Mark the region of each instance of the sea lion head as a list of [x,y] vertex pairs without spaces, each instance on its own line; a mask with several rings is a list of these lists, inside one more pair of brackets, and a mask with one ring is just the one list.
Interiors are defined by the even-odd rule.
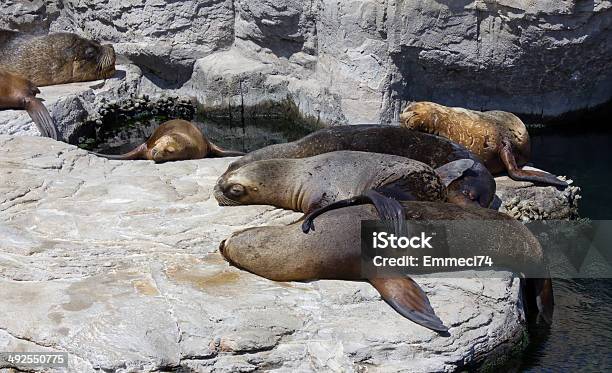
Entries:
[[62,52],[65,62],[69,66],[64,66],[66,73],[71,74],[70,81],[88,81],[111,78],[115,73],[115,67],[116,57],[114,49],[111,45],[102,45],[95,41],[86,39],[74,34],[68,33],[58,33],[47,36],[52,46]]
[[252,204],[268,204],[270,199],[274,197],[263,191],[268,190],[282,192],[279,188],[282,183],[290,167],[288,163],[294,161],[287,159],[273,159],[252,162],[229,172],[224,173],[218,180],[214,190],[214,195],[220,206],[230,206]]
[[411,129],[416,130],[420,130],[422,125],[426,122],[425,119],[426,117],[431,115],[433,110],[437,109],[439,105],[431,102],[421,101],[423,102],[414,102],[409,104],[403,111],[400,115],[400,122],[401,126]]
[[159,138],[155,143],[153,147],[149,150],[151,159],[158,163],[169,161],[180,160],[184,159],[183,153],[184,153],[186,147],[184,143],[174,136],[170,135],[166,135]]
[[495,195],[496,185],[493,176],[481,162],[475,162],[473,166],[464,172],[462,176],[448,185],[447,190],[447,201],[462,206],[479,206],[487,209],[491,204]]

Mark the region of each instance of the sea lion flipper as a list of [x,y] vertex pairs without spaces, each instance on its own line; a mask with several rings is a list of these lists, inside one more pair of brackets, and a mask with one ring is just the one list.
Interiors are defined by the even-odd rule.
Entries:
[[531,298],[527,302],[535,302],[538,312],[538,317],[544,320],[548,325],[552,324],[552,321],[554,309],[554,298],[552,284],[552,280],[549,278],[526,278],[527,296]]
[[431,305],[427,296],[417,283],[409,277],[400,277],[396,278],[373,278],[368,280],[379,292],[384,300],[395,310],[403,316],[416,323],[434,331],[445,333],[449,330],[435,313]]
[[91,151],[89,153],[93,155],[111,160],[146,160],[147,143],[144,143],[127,153],[118,155],[104,154]]
[[506,168],[508,174],[511,179],[519,181],[528,181],[536,183],[546,184],[564,188],[568,186],[568,183],[559,179],[554,175],[549,173],[532,170],[524,170],[518,167],[509,141],[503,140],[500,149],[500,157]]
[[51,138],[57,140],[59,137],[57,128],[47,109],[43,103],[37,98],[32,97],[27,99],[25,103],[25,108],[31,118],[36,125],[43,136]]
[[474,166],[475,162],[471,159],[460,159],[445,164],[442,166],[435,169],[436,173],[440,178],[444,185],[447,187],[454,181],[462,176],[468,170]]
[[[388,197],[382,193],[389,193],[396,192],[392,189],[382,188],[374,190],[369,190],[362,195],[335,202],[323,207],[310,211],[303,217],[302,230],[306,234],[311,230],[315,231],[314,224],[314,219],[325,212],[346,207],[365,204],[374,204],[381,219],[393,222],[396,233],[400,233],[405,219],[402,205],[396,199]],[[404,195],[407,200],[414,199]]]
[[209,141],[210,147],[210,154],[211,154],[218,157],[228,157],[243,156],[246,154],[243,152],[228,150],[226,150]]

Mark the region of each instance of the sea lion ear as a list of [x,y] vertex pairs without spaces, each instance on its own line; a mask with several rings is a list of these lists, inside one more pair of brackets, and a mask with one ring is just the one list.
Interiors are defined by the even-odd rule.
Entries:
[[462,159],[450,162],[440,167],[435,170],[437,174],[440,178],[444,185],[447,187],[454,181],[461,177],[468,170],[475,165],[474,160],[468,159]]

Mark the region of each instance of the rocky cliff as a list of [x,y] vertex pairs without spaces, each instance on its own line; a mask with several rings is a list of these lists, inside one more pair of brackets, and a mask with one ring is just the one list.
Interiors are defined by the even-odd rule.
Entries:
[[0,26],[36,32],[69,30],[90,37],[115,43],[117,49],[145,71],[145,90],[175,89],[198,98],[206,107],[224,107],[290,98],[307,114],[331,123],[394,122],[408,100],[433,100],[445,104],[480,109],[498,109],[550,117],[603,104],[612,98],[612,2],[607,0],[417,0],[413,1],[375,0],[340,1],[244,0],[171,1],[167,0],[33,0],[5,0],[0,7]]

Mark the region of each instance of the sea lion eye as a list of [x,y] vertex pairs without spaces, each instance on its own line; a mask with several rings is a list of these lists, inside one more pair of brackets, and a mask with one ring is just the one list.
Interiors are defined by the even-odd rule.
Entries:
[[167,150],[169,153],[173,153],[175,152],[175,148],[170,146],[170,147],[167,148]]
[[233,196],[238,197],[243,195],[245,191],[245,189],[242,185],[238,184],[233,184],[229,189],[229,194],[231,194]]
[[463,194],[471,200],[473,201],[477,200],[477,193],[473,192],[475,191],[467,190],[463,190]]
[[96,52],[95,48],[92,47],[88,47],[85,51],[85,53],[84,54],[86,59],[91,59],[95,57]]

